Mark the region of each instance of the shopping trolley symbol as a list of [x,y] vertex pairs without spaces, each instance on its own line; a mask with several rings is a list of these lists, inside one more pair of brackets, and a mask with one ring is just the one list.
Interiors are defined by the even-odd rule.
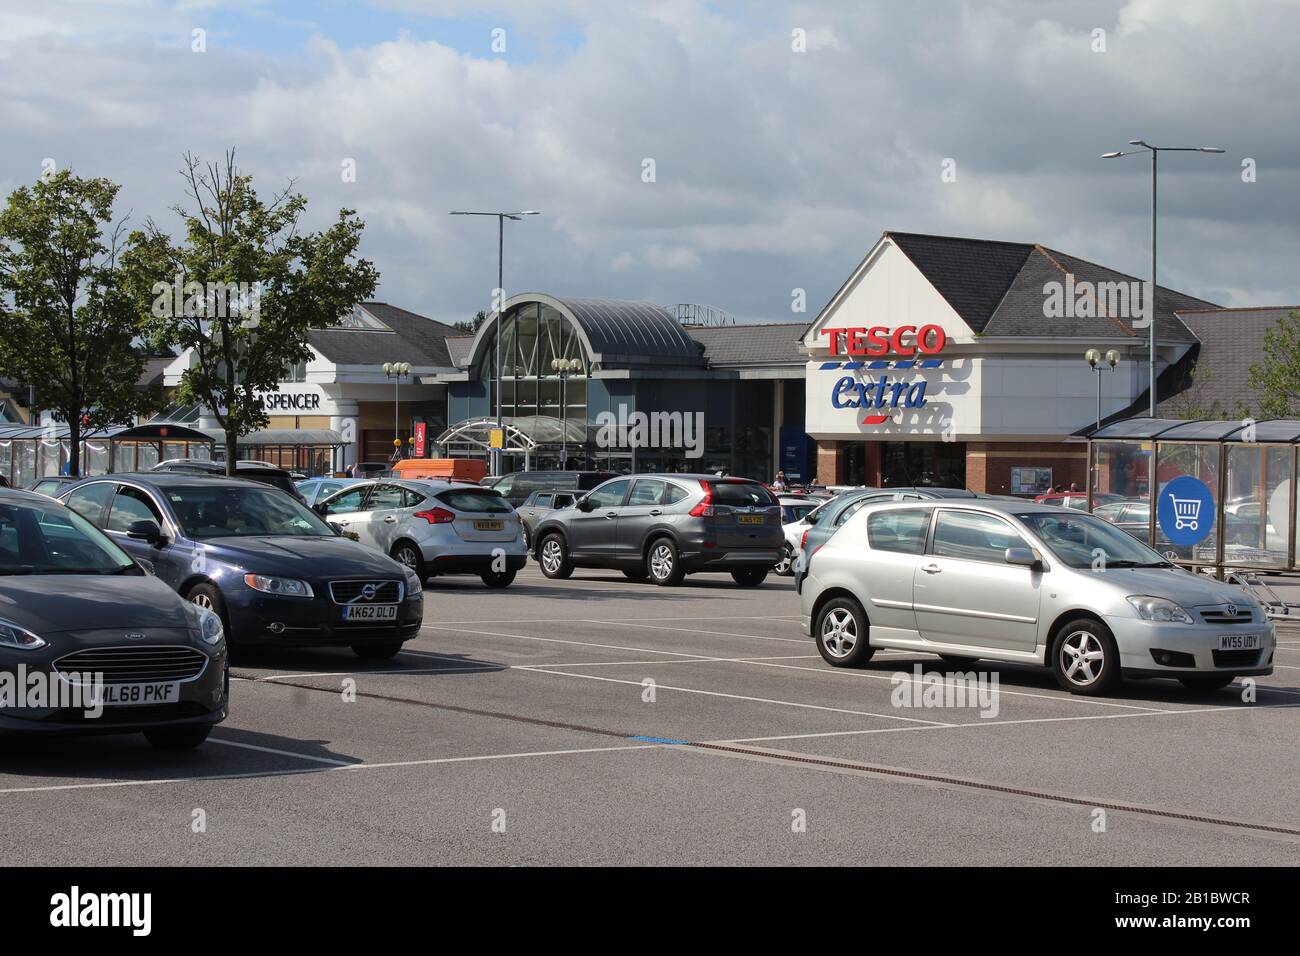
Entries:
[[1199,520],[1202,501],[1197,498],[1187,499],[1174,497],[1171,493],[1170,497],[1174,507],[1175,523],[1176,530],[1187,528],[1193,531],[1199,530]]

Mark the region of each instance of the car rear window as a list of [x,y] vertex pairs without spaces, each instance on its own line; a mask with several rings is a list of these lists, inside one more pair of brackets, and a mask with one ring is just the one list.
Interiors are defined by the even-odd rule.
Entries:
[[766,487],[755,482],[719,482],[712,484],[714,504],[730,506],[759,506],[763,507],[777,505],[778,501]]
[[502,496],[491,489],[480,489],[470,488],[450,490],[439,493],[435,497],[458,511],[488,513],[507,513],[511,511],[511,506]]

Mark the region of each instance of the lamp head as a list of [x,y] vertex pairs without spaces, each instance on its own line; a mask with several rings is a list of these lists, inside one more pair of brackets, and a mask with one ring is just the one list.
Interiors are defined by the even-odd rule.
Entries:
[[1102,357],[1100,351],[1094,348],[1086,351],[1085,356],[1084,356],[1089,366],[1095,369],[1101,361]]

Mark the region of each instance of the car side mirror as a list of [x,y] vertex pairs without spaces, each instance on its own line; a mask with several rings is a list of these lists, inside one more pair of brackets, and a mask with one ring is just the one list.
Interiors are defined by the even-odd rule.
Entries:
[[1043,563],[1040,556],[1032,549],[1024,547],[1012,547],[1005,550],[1005,561],[1009,564],[1037,568],[1041,567]]
[[322,517],[328,514],[328,506],[322,502],[312,505],[312,510]]
[[130,523],[127,530],[127,538],[144,541],[152,545],[160,543],[163,539],[162,531],[157,523],[151,519],[140,519]]
[[593,506],[589,500],[585,497],[578,499],[575,503],[575,507],[579,510],[585,513],[589,513],[593,510]]

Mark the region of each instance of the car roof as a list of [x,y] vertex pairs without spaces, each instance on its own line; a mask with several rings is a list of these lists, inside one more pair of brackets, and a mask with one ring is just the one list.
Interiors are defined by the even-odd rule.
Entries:
[[235,487],[255,487],[262,489],[269,487],[264,483],[249,479],[201,472],[128,472],[89,476],[78,481],[77,485],[86,484],[96,481],[127,481],[134,484],[162,489],[192,486],[197,487],[208,487],[214,484]]
[[16,488],[0,487],[0,502],[34,504],[39,503],[47,505],[52,503],[63,504],[49,496],[39,493]]
[[1079,516],[1083,512],[1066,510],[1057,506],[1020,499],[998,498],[973,495],[969,498],[944,498],[909,501],[882,501],[863,508],[863,512],[868,510],[875,511],[885,509],[910,509],[921,508],[932,509],[938,507],[952,508],[956,507],[967,510],[977,510],[1000,514],[1021,515],[1040,513],[1058,516],[1065,515]]

